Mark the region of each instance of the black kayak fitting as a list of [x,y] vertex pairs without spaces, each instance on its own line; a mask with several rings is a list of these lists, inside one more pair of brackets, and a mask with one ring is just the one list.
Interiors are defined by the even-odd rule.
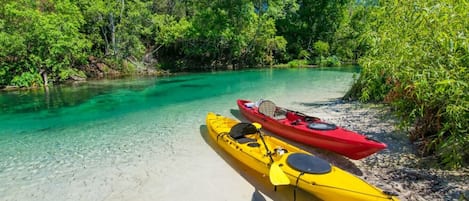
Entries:
[[294,153],[290,155],[289,155],[286,161],[289,166],[294,169],[300,172],[312,174],[323,174],[327,173],[331,171],[331,164],[326,161],[318,157],[307,154],[301,153]]

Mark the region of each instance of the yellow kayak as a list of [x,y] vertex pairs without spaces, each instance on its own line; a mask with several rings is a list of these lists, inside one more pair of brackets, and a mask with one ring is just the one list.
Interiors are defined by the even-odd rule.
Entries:
[[386,192],[343,170],[330,164],[326,161],[307,152],[301,149],[272,136],[265,136],[259,130],[261,124],[240,123],[239,121],[210,112],[206,118],[206,122],[209,134],[214,141],[223,149],[238,160],[262,174],[269,175],[270,180],[273,185],[293,185],[315,195],[317,197],[323,200],[332,201],[354,200],[355,201],[379,201],[392,200],[397,201],[398,199],[394,194]]

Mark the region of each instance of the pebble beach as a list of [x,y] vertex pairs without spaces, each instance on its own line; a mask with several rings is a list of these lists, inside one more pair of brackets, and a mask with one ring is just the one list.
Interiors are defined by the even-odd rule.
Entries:
[[389,108],[383,105],[363,104],[356,102],[330,101],[332,102],[316,103],[312,104],[306,103],[295,103],[296,107],[305,113],[318,116],[325,120],[374,138],[386,143],[388,148],[361,160],[350,160],[336,154],[320,150],[304,147],[309,151],[321,156],[335,165],[344,169],[362,178],[381,189],[397,193],[402,201],[450,201],[469,200],[469,171],[467,167],[454,171],[432,168],[430,164],[435,162],[435,159],[429,157],[425,158],[420,157],[415,146],[410,143],[405,132],[401,131],[397,128],[398,121],[392,115]]

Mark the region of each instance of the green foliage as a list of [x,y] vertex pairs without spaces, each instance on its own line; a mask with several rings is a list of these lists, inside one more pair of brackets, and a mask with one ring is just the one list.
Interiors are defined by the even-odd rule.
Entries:
[[86,78],[86,77],[85,73],[76,69],[72,68],[63,68],[65,69],[61,69],[59,73],[59,80],[62,81],[68,80],[69,78],[73,77],[82,78]]
[[373,8],[367,21],[371,26],[361,39],[368,42],[370,49],[360,62],[363,67],[360,77],[353,87],[361,101],[386,101],[392,104],[403,121],[403,126],[412,126],[416,128],[409,134],[412,141],[420,141],[422,145],[421,150],[423,154],[434,154],[438,156],[442,164],[449,168],[456,168],[460,167],[469,161],[469,141],[467,131],[469,124],[469,85],[468,61],[469,49],[469,40],[467,36],[469,29],[467,17],[469,13],[467,1],[456,2],[448,0],[442,1],[427,1],[423,0],[411,1],[389,1],[380,1],[380,5]]
[[151,37],[151,33],[148,33],[148,29],[151,25],[152,14],[149,9],[152,2],[136,0],[130,1],[117,1],[99,0],[95,1],[87,0],[81,0],[77,4],[83,11],[83,15],[86,21],[84,25],[84,30],[87,35],[89,40],[93,42],[97,49],[105,51],[103,52],[97,52],[99,56],[111,57],[119,61],[131,56],[134,56],[139,58],[143,56],[145,52],[145,46],[142,41]]
[[[71,65],[76,65],[86,57],[83,51],[89,48],[90,44],[79,31],[81,26],[84,22],[79,9],[68,1],[33,2],[29,1],[8,1],[3,4],[4,8],[0,10],[0,16],[4,16],[4,22],[2,26],[2,31],[0,35],[2,46],[9,47],[4,50],[0,51],[0,56],[4,59],[0,59],[1,69],[8,69],[8,75],[4,77],[1,84],[23,86],[35,86],[40,85],[40,73],[45,72],[53,77],[58,77],[62,68],[67,68]],[[21,66],[16,64],[21,62]]]
[[14,77],[11,81],[11,84],[15,86],[24,87],[29,87],[42,86],[42,79],[38,73],[32,72],[24,72],[19,75],[15,76]]
[[336,67],[341,65],[341,63],[337,56],[330,56],[325,58],[321,56],[316,62],[319,66],[325,66],[330,67],[334,66]]
[[316,42],[315,42],[313,46],[314,50],[319,56],[324,57],[329,55],[329,44],[326,42],[320,40]]
[[[241,68],[251,66],[270,65],[296,58],[309,59],[313,52],[312,41],[322,40],[331,45],[333,33],[339,24],[334,22],[341,19],[349,0],[331,1],[278,0],[266,1],[210,1],[206,0],[196,1],[180,1],[162,0],[158,1],[138,0],[125,1],[91,0],[64,1],[52,0],[40,1],[4,0],[0,11],[0,86],[22,84],[19,80],[32,81],[25,72],[47,75],[50,82],[58,82],[69,79],[66,76],[76,76],[75,69],[94,61],[104,61],[111,69],[104,69],[104,73],[119,70],[125,73],[139,72],[141,68],[157,66],[174,70],[187,70],[201,68]],[[134,69],[131,64],[120,67],[127,62],[137,64]],[[294,54],[287,53],[293,49]]]
[[151,29],[153,29],[151,32],[154,38],[155,44],[160,45],[169,45],[177,42],[185,38],[189,28],[192,26],[184,17],[178,20],[172,16],[166,15],[153,15]]
[[319,65],[320,66],[340,66],[341,63],[338,57],[334,55],[333,56],[329,56],[329,51],[330,47],[328,43],[320,40],[316,42],[315,42],[313,46],[315,51],[317,55],[315,63]]
[[361,1],[361,3],[353,4],[349,4],[348,9],[344,9],[343,12],[344,12],[342,20],[338,28],[334,34],[334,39],[331,43],[331,51],[339,58],[343,61],[346,61],[352,63],[356,63],[358,58],[365,54],[368,49],[369,41],[361,37],[365,32],[370,31],[370,27],[371,23],[367,20],[369,18],[370,14],[369,10],[373,8],[370,4],[369,6],[366,1]]
[[275,36],[274,38],[270,38],[266,39],[265,50],[266,51],[261,51],[266,53],[263,58],[264,58],[263,62],[260,63],[266,63],[270,65],[273,65],[275,62],[275,55],[280,55],[284,53],[285,51],[286,46],[287,42],[282,36]]
[[129,75],[134,74],[136,73],[138,69],[137,65],[134,64],[130,62],[125,62],[121,65],[122,67],[122,72],[125,74]]
[[289,62],[288,65],[289,67],[293,68],[304,67],[308,65],[308,61],[306,60],[293,60]]
[[[284,36],[288,42],[287,53],[291,56],[287,56],[287,58],[297,58],[300,50],[308,50],[309,52],[313,52],[313,43],[320,40],[332,44],[336,39],[335,34],[342,22],[346,22],[343,19],[350,10],[349,7],[355,1],[349,0],[297,0],[298,9],[293,12],[287,11],[284,18],[278,20],[276,24],[278,32],[278,34]],[[332,54],[336,54],[334,51]]]
[[309,52],[305,50],[301,50],[298,55],[298,58],[304,59],[308,59],[310,58],[310,54]]
[[286,43],[284,37],[276,35],[276,19],[284,18],[286,10],[293,11],[297,6],[294,1],[280,1],[276,0],[267,2],[263,1],[212,1],[202,2],[196,14],[191,20],[191,27],[184,44],[183,49],[186,59],[194,60],[200,65],[215,68],[222,66],[231,65],[238,67],[269,64],[275,63],[275,57],[285,51]]

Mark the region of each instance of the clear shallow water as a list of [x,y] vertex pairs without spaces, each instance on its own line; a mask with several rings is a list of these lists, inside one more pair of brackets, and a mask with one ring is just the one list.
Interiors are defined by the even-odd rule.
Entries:
[[196,163],[193,158],[198,156],[196,150],[201,154],[213,152],[201,138],[201,125],[205,125],[205,116],[209,110],[227,116],[232,116],[230,111],[237,108],[235,100],[239,98],[255,100],[262,98],[272,100],[278,104],[294,109],[298,103],[308,103],[325,101],[343,96],[351,84],[353,75],[358,69],[340,69],[304,69],[258,70],[239,72],[222,72],[193,74],[164,78],[145,78],[89,82],[71,86],[52,87],[48,93],[41,90],[33,92],[29,91],[6,92],[0,93],[0,200],[126,200],[118,197],[133,194],[137,190],[127,191],[150,182],[154,186],[167,186],[165,190],[151,193],[151,200],[172,199],[175,195],[166,195],[175,188],[186,185],[174,180],[174,171],[185,172],[196,167],[207,169],[203,164]]

